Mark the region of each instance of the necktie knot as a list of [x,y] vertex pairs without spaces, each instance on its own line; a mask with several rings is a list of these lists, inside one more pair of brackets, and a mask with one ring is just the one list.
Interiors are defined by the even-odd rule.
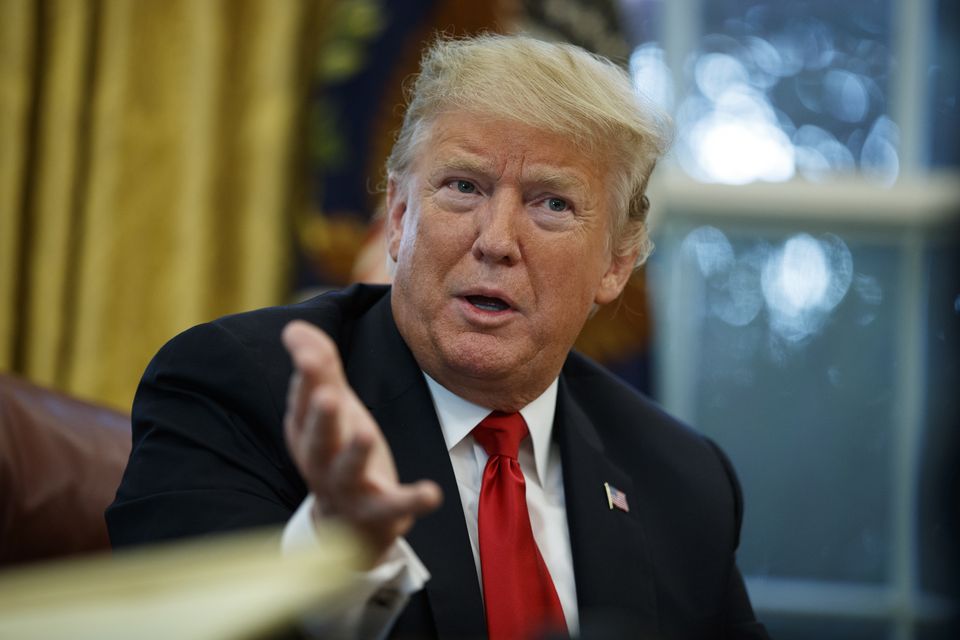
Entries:
[[529,434],[526,424],[520,413],[506,413],[494,411],[481,421],[473,431],[474,440],[483,447],[489,456],[503,456],[517,460],[520,442]]

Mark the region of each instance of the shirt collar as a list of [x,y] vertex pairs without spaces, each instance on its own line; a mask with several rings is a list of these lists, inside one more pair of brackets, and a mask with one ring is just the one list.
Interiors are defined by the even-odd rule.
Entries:
[[[493,410],[470,402],[456,395],[424,373],[434,404],[448,451],[464,439],[480,421]],[[537,475],[542,485],[545,485],[555,411],[558,386],[558,379],[554,380],[542,394],[520,410],[530,433]]]

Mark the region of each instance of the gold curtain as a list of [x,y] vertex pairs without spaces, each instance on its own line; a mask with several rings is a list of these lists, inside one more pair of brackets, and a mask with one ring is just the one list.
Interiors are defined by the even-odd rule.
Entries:
[[182,329],[221,314],[281,302],[287,293],[291,212],[296,203],[301,110],[326,5],[322,0],[0,0],[0,368],[80,396],[127,409],[143,366],[164,341]]

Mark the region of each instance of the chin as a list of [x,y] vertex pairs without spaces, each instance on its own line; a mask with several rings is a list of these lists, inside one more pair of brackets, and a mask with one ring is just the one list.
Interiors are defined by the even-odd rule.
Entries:
[[517,371],[524,359],[517,356],[523,352],[520,348],[513,348],[490,336],[464,335],[441,349],[446,366],[464,376],[481,379],[494,379],[503,378]]

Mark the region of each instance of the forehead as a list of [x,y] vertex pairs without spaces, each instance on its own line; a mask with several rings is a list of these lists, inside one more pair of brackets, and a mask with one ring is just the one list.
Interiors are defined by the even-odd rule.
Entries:
[[460,169],[494,177],[519,177],[522,181],[543,182],[599,194],[605,192],[608,160],[603,154],[590,150],[570,137],[558,132],[532,126],[514,120],[481,115],[463,111],[451,111],[438,116],[428,126],[414,159],[414,167],[427,173],[449,169]]

